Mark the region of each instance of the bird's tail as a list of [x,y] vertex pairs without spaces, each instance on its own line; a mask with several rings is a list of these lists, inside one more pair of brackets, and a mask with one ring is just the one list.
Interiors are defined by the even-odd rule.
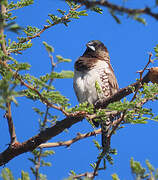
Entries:
[[110,131],[111,123],[111,118],[110,117],[105,120],[103,121],[102,119],[101,125],[101,129],[102,143],[103,150],[106,152],[109,150],[110,146],[110,140],[108,139],[108,135]]

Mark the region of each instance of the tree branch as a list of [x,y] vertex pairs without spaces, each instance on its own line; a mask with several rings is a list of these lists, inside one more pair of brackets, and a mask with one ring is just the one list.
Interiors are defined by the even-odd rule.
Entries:
[[[73,179],[81,179],[82,177],[87,177],[88,179],[93,179],[93,172],[85,172],[86,173],[78,174],[78,175],[72,176]],[[98,175],[97,173],[96,175]],[[70,177],[71,177],[71,176]]]
[[35,166],[35,178],[36,180],[40,180],[39,174],[39,170],[41,163],[41,158],[42,150],[41,148],[38,156],[37,163]]
[[53,104],[48,100],[42,96],[40,92],[34,87],[28,84],[24,81],[21,79],[20,75],[16,72],[15,72],[10,68],[9,67],[6,61],[4,61],[0,60],[0,64],[6,68],[12,73],[13,73],[13,76],[14,78],[19,80],[21,84],[22,85],[29,89],[33,90],[39,97],[40,100],[49,107],[56,109],[60,111],[65,115],[67,116],[69,115],[64,109],[59,106],[57,106]]
[[[20,41],[20,43],[24,43],[28,41],[37,37],[41,37],[39,36],[48,29],[56,25],[61,23],[62,22],[66,21],[70,18],[71,14],[70,11],[69,13],[63,16],[60,21],[55,22],[49,25],[44,25],[43,29],[34,35],[32,36],[27,37],[27,38],[22,41]],[[82,5],[79,5],[75,7],[69,10],[74,11],[80,8]]]
[[22,143],[15,147],[9,146],[4,152],[0,153],[0,166],[4,165],[12,159],[17,156],[26,152],[32,151],[33,150],[39,146],[40,144],[44,143],[53,137],[57,136],[59,134],[65,130],[65,129],[69,128],[74,124],[82,120],[83,120],[83,116],[79,116],[77,117],[68,117],[61,121],[56,123],[57,124],[52,127],[48,128],[26,141]]
[[[83,119],[86,115],[86,113],[84,112],[77,112],[70,116],[67,117],[63,120],[58,122],[52,127],[45,129],[35,136],[24,142],[15,147],[9,146],[5,151],[0,154],[0,166],[4,165],[5,164],[15,157],[23,153],[31,151],[38,147],[41,144],[46,142],[53,137],[54,137],[61,133],[66,129],[70,128],[73,125],[83,120]],[[119,91],[109,98],[103,102],[101,103],[97,103],[98,107],[106,108],[108,104],[113,102],[121,100],[124,97],[132,93],[133,93],[131,87],[137,88],[140,82],[138,82],[131,84],[131,85],[119,90]],[[149,75],[151,75],[151,74],[150,70],[144,77],[141,82],[142,84],[146,82],[147,84],[150,80]]]
[[[9,130],[10,137],[10,141],[11,145],[16,145],[14,144],[18,143],[17,140],[14,126],[11,113],[11,102],[7,102],[6,104],[7,110],[5,116],[7,119]],[[1,6],[1,10],[2,18],[0,20],[0,36],[1,36],[0,38],[2,42],[1,43],[1,48],[5,56],[6,55],[7,57],[8,53],[6,47],[6,45],[4,33],[4,28],[5,20],[3,16],[6,14],[6,8],[4,4],[2,2]]]
[[157,21],[158,19],[158,13],[153,13],[149,7],[144,8],[140,9],[125,8],[125,7],[114,4],[106,0],[95,1],[83,0],[71,0],[71,1],[79,3],[81,3],[81,4],[86,6],[87,9],[88,7],[88,9],[93,7],[96,6],[103,6],[110,9],[114,11],[122,12],[130,15],[143,14],[149,15],[150,16],[156,19]]
[[11,145],[15,145],[17,142],[18,144],[16,135],[15,130],[15,129],[12,118],[11,109],[11,102],[9,102],[5,105],[7,106],[7,110],[5,116],[7,118],[9,130],[10,135],[10,139]]
[[77,133],[77,136],[74,138],[70,140],[66,141],[56,142],[52,143],[48,143],[42,144],[37,147],[41,148],[49,148],[53,147],[64,146],[68,147],[74,143],[82,139],[84,139],[92,136],[96,136],[96,135],[101,133],[101,129],[97,129],[99,130],[94,130],[94,131],[83,134]]

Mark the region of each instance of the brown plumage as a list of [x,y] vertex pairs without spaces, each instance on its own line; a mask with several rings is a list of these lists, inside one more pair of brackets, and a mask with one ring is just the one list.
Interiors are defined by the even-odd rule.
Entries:
[[[107,49],[102,42],[101,42],[97,40],[94,40],[87,43],[87,48],[83,55],[75,62],[74,81],[74,89],[79,102],[82,103],[86,101],[91,104],[95,104],[97,101],[101,101],[104,100],[118,91],[118,84],[115,75],[110,63],[110,59],[109,54]],[[111,123],[111,119],[107,119],[107,121],[103,121],[101,124],[102,130],[102,143],[103,147],[107,145],[106,139],[109,128]],[[98,84],[101,90],[102,91],[98,91],[96,87],[96,83]]]
[[157,83],[158,85],[158,67],[152,67],[151,69],[150,67],[149,74],[149,78],[152,83]]

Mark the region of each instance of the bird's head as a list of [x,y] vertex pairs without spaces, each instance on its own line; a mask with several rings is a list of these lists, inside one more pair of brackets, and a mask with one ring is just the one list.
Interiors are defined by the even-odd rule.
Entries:
[[105,46],[101,41],[97,40],[93,40],[91,41],[90,41],[86,44],[87,48],[83,55],[83,56],[92,57],[97,57],[95,58],[109,56],[107,48]]

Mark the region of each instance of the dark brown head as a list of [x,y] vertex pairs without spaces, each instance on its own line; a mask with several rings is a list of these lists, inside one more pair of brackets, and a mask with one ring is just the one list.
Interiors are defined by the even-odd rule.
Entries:
[[88,57],[99,58],[103,59],[102,58],[104,59],[110,56],[109,55],[109,54],[107,49],[103,43],[101,41],[97,40],[94,40],[90,41],[86,44],[87,48],[83,55],[83,56]]

